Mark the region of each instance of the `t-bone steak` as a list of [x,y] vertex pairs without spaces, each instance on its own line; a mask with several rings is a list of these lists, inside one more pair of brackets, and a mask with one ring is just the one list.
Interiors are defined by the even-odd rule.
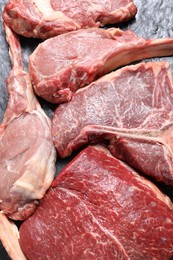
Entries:
[[8,25],[17,33],[27,37],[46,38],[52,37],[70,31],[77,30],[81,28],[96,27],[102,26],[106,24],[112,24],[117,23],[128,20],[134,17],[137,11],[136,7],[132,0],[120,0],[116,1],[112,0],[62,0],[64,1],[56,0],[32,0],[28,1],[24,0],[10,0],[8,4],[5,7],[3,14],[3,18]]
[[65,157],[70,155],[72,151],[90,142],[95,142],[103,138],[109,140],[109,148],[115,156],[125,161],[130,165],[138,169],[144,173],[153,177],[157,180],[173,185],[173,83],[171,70],[168,62],[150,62],[128,66],[106,75],[84,88],[77,91],[70,102],[59,105],[55,112],[52,125],[52,132],[54,143],[60,156]]
[[106,30],[99,28],[92,28],[87,29],[83,29],[58,36],[47,40],[39,45],[30,57],[29,64],[29,70],[33,86],[36,93],[43,98],[53,103],[59,103],[69,101],[75,91],[79,88],[89,84],[95,79],[119,67],[141,59],[152,57],[173,55],[173,38],[148,40],[138,37],[133,31],[123,31],[113,28]]
[[173,254],[173,206],[169,198],[162,194],[155,185],[140,176],[128,166],[122,162],[111,156],[107,150],[101,147],[87,147],[70,163],[63,169],[52,185],[52,186],[41,201],[34,214],[23,223],[20,228],[20,238],[19,242],[24,253],[29,260],[40,260],[44,259],[69,260],[84,260],[88,259],[101,260],[109,259],[110,260],[131,260],[147,259],[168,260]]
[[55,164],[56,154],[51,134],[51,121],[41,108],[34,95],[28,74],[23,69],[21,49],[17,38],[7,26],[5,26],[7,38],[7,40],[10,46],[10,53],[13,67],[7,80],[7,89],[9,98],[7,107],[2,124],[0,126],[0,209],[12,219],[21,220],[32,214],[38,204],[38,200],[42,198],[46,191],[49,187],[55,175]]

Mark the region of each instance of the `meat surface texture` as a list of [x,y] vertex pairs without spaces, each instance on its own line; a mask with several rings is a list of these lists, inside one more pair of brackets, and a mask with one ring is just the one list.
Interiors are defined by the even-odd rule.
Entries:
[[32,0],[28,1],[24,0],[11,0],[5,7],[3,14],[3,19],[15,32],[24,36],[29,37],[43,38],[43,39],[51,37],[68,32],[69,31],[77,30],[81,28],[96,27],[102,26],[106,24],[112,24],[117,23],[128,20],[134,17],[137,11],[136,7],[132,0],[121,0],[117,1],[111,0],[64,0],[63,1],[57,0]]
[[140,60],[145,58],[154,57],[173,55],[173,38],[148,40],[138,37],[133,31],[123,31],[113,28],[106,30],[99,28],[92,28],[84,29],[72,32],[49,39],[39,45],[30,57],[29,68],[32,83],[36,94],[53,103],[59,103],[69,101],[76,90],[90,83],[95,79],[123,65],[126,65],[134,61]]
[[60,156],[65,157],[70,155],[72,151],[88,143],[95,142],[101,139],[109,139],[109,147],[113,155],[146,174],[153,177],[158,181],[162,181],[173,186],[173,142],[172,138],[173,134],[173,83],[171,70],[168,62],[149,62],[136,65],[127,66],[103,77],[84,88],[77,91],[70,102],[59,105],[55,112],[52,125],[52,132],[54,143]]
[[100,147],[87,147],[68,165],[64,168],[40,203],[34,214],[24,222],[20,228],[20,244],[23,251],[28,259],[37,260],[48,259],[82,260],[87,259],[110,260],[131,259],[135,260],[146,259],[168,260],[173,254],[173,206],[169,198],[164,195],[150,182],[141,177],[129,167],[122,162],[111,156],[108,151]]
[[7,26],[5,26],[7,38],[7,40],[10,46],[10,51],[13,67],[7,81],[7,89],[9,98],[6,112],[2,123],[0,127],[0,201],[0,209],[12,219],[21,220],[26,218],[34,211],[39,199],[41,199],[50,185],[55,175],[55,164],[56,154],[51,135],[51,121],[41,108],[34,95],[28,74],[23,69],[21,50],[19,42],[17,38]]

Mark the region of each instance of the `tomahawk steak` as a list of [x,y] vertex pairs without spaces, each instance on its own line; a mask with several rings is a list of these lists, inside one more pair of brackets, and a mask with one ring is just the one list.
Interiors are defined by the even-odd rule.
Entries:
[[32,83],[36,93],[43,98],[54,103],[59,103],[69,101],[76,90],[90,83],[95,79],[108,72],[123,65],[131,63],[133,61],[151,57],[171,55],[173,54],[173,38],[148,40],[138,37],[133,31],[123,31],[113,28],[106,30],[100,28],[88,29],[83,29],[58,36],[47,40],[39,45],[30,57],[29,66]]
[[33,215],[24,222],[20,228],[20,238],[19,242],[24,253],[29,260],[55,259],[58,260],[66,259],[77,260],[92,259],[97,260],[134,259],[132,260],[147,259],[167,260],[173,255],[173,206],[169,198],[162,194],[152,183],[141,177],[127,165],[111,156],[107,150],[101,147],[87,147],[69,164],[65,167],[53,183]]
[[34,95],[28,74],[23,70],[22,57],[20,45],[16,35],[5,25],[7,40],[10,46],[10,53],[13,67],[7,81],[7,89],[9,98],[6,112],[2,123],[0,127],[0,209],[12,219],[22,220],[29,216],[35,209],[38,204],[38,200],[41,199],[50,185],[55,175],[55,164],[56,154],[51,135],[51,121],[41,108]]
[[72,151],[89,142],[97,141],[104,138],[110,140],[110,149],[115,156],[124,160],[132,166],[151,176],[155,177],[158,181],[162,181],[173,185],[173,101],[173,81],[169,63],[165,62],[151,62],[128,66],[106,75],[88,86],[77,91],[70,102],[59,105],[55,112],[52,125],[52,132],[55,145],[60,156],[65,157],[70,155]]
[[117,1],[111,0],[64,0],[63,1],[57,0],[32,0],[28,1],[24,0],[10,0],[8,4],[5,7],[3,14],[3,18],[8,25],[17,33],[27,37],[46,38],[52,37],[59,34],[65,33],[69,31],[77,30],[81,28],[96,27],[102,26],[109,23],[116,23],[128,20],[134,17],[137,11],[136,7],[132,0],[121,0]]

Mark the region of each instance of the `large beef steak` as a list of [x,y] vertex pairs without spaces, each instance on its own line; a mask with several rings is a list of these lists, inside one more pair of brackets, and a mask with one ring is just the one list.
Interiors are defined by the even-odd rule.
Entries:
[[65,157],[70,155],[72,151],[90,142],[97,141],[101,139],[109,139],[111,151],[115,156],[124,160],[132,166],[151,176],[155,177],[156,180],[171,184],[173,184],[173,125],[173,84],[171,71],[168,62],[142,63],[135,65],[128,66],[106,75],[88,86],[77,91],[70,102],[59,105],[56,110],[53,118],[52,131],[54,143],[60,156]]
[[144,259],[168,260],[173,253],[173,207],[171,201],[156,188],[152,183],[141,177],[129,167],[125,164],[111,156],[107,150],[101,147],[88,147],[63,169],[52,185],[52,186],[41,201],[34,214],[23,223],[20,229],[20,245],[28,260],[57,259],[55,260],[67,259],[75,260],[79,259],[83,260],[90,259],[100,260],[131,259],[135,260]]
[[62,0],[64,1],[56,0],[32,0],[28,1],[24,0],[10,0],[8,4],[5,7],[3,14],[3,18],[8,25],[17,33],[27,37],[46,38],[53,37],[53,36],[82,28],[94,27],[98,27],[110,23],[116,23],[128,20],[134,17],[137,11],[136,7],[132,0],[121,0],[117,1],[111,0]]
[[34,89],[37,94],[48,101],[55,103],[59,103],[69,101],[76,90],[90,83],[95,79],[112,70],[135,61],[151,57],[173,55],[173,38],[147,40],[139,37],[133,32],[129,30],[123,31],[113,28],[106,30],[99,28],[89,28],[76,31],[61,35],[45,41],[39,45],[30,57],[29,62],[29,71]]

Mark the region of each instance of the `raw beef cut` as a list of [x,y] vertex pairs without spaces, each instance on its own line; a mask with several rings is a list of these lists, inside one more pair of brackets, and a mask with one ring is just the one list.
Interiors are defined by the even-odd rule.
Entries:
[[145,58],[160,56],[173,55],[173,38],[148,40],[138,37],[133,31],[123,31],[113,28],[106,30],[100,28],[88,29],[72,32],[49,39],[39,45],[30,57],[30,61],[29,63],[31,80],[36,93],[43,98],[54,103],[59,103],[71,100],[72,95],[77,89],[90,83],[95,79],[108,72],[123,65]]
[[169,63],[165,62],[151,62],[128,66],[106,75],[88,86],[77,91],[70,102],[59,105],[55,112],[52,125],[52,132],[54,143],[60,156],[63,157],[69,156],[74,149],[77,149],[87,143],[97,141],[104,138],[109,139],[111,152],[117,157],[125,161],[132,166],[140,170],[144,173],[154,177],[156,180],[165,182],[173,185],[173,102],[173,81]]
[[7,40],[10,46],[10,53],[13,67],[7,81],[7,89],[9,98],[6,112],[2,123],[0,127],[0,209],[11,218],[21,220],[29,216],[35,209],[38,204],[38,200],[42,198],[53,179],[55,174],[55,164],[56,154],[51,135],[51,121],[41,108],[33,93],[32,88],[28,74],[23,69],[21,49],[17,38],[7,26],[5,26],[7,38]]
[[111,156],[107,150],[101,147],[87,147],[69,164],[64,168],[40,203],[34,214],[23,223],[20,229],[20,238],[19,242],[24,253],[29,260],[37,260],[48,259],[82,260],[91,259],[97,260],[134,259],[132,260],[147,259],[168,260],[173,254],[173,206],[169,198],[164,195],[150,182],[141,177],[134,171],[124,163]]
[[63,1],[57,0],[32,0],[28,1],[24,0],[10,0],[6,6],[3,13],[3,18],[8,25],[17,33],[27,37],[46,38],[52,37],[70,31],[77,30],[81,28],[96,27],[102,26],[109,23],[111,24],[120,22],[128,20],[134,17],[137,11],[136,7],[132,0],[121,0],[117,1],[111,0],[64,0]]

